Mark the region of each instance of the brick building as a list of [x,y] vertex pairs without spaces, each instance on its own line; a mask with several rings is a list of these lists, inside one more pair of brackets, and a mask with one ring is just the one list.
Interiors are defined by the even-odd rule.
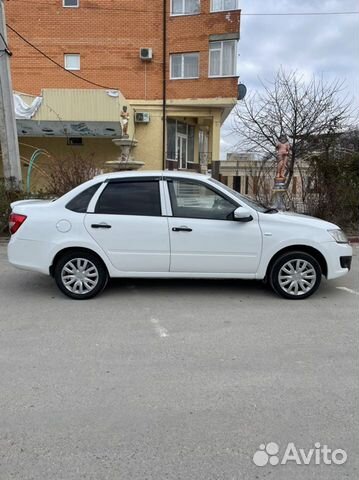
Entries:
[[144,168],[170,168],[199,169],[199,164],[220,159],[220,127],[236,102],[238,80],[236,64],[240,22],[239,0],[166,0],[116,0],[13,0],[6,3],[9,43],[13,55],[11,61],[13,88],[28,105],[33,97],[42,96],[41,106],[32,118],[18,120],[19,140],[29,146],[21,146],[22,157],[26,160],[32,153],[31,148],[44,149],[57,156],[65,155],[76,146],[83,154],[94,153],[100,161],[115,160],[119,152],[111,137],[121,136],[120,113],[125,104],[130,114],[129,137],[132,142],[134,159],[144,162]]

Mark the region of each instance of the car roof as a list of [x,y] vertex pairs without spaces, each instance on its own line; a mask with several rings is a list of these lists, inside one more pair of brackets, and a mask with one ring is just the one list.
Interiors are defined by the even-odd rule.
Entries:
[[167,170],[163,171],[161,170],[155,171],[135,171],[115,172],[103,174],[97,176],[94,178],[102,180],[119,178],[148,177],[166,177],[177,178],[175,177],[186,178],[199,179],[204,180],[209,178],[209,176],[201,174],[195,172],[181,171],[171,171]]

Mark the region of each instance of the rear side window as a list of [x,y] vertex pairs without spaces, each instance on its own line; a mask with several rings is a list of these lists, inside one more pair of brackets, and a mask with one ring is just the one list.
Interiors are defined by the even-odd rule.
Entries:
[[75,212],[80,213],[86,213],[89,204],[93,196],[99,187],[103,183],[98,183],[86,189],[80,193],[69,202],[66,206],[66,208]]
[[95,213],[123,215],[160,216],[161,216],[161,205],[160,200],[159,185],[158,181],[134,181],[132,182],[127,182],[109,183],[101,195],[96,206]]

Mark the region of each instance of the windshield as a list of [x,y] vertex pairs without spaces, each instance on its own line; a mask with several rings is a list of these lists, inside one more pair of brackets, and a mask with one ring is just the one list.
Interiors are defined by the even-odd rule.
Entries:
[[211,178],[210,177],[209,181],[223,188],[228,192],[230,193],[249,206],[259,212],[266,213],[269,209],[269,208],[261,204],[249,197],[241,194],[222,183],[215,179]]

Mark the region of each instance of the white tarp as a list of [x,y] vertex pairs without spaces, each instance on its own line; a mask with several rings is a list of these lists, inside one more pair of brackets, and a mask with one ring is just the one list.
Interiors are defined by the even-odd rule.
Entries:
[[119,96],[119,91],[117,90],[108,90],[106,91],[109,96],[112,97],[118,98]]
[[35,114],[40,106],[42,102],[42,97],[36,97],[33,101],[31,105],[29,105],[22,99],[20,95],[16,94],[13,94],[14,99],[15,113],[16,119],[31,119]]

